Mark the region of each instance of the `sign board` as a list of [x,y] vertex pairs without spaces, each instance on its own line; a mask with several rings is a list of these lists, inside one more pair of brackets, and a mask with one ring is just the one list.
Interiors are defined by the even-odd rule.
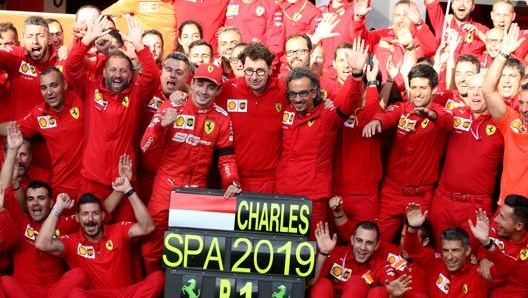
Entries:
[[164,236],[163,262],[166,268],[165,297],[226,297],[304,297],[305,279],[314,275],[316,251],[315,242],[307,241],[311,216],[311,200],[293,196],[281,197],[269,195],[246,193],[226,200],[220,191],[189,189],[176,189],[171,192],[169,216],[169,227]]

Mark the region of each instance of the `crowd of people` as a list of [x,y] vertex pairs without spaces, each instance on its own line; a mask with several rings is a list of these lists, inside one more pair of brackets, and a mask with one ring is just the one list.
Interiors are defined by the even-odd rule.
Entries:
[[[313,202],[309,238],[318,244],[314,276],[306,282],[309,297],[528,297],[528,154],[528,79],[525,73],[528,50],[527,31],[516,25],[514,5],[508,0],[496,0],[491,11],[492,29],[472,19],[474,0],[453,0],[446,16],[438,0],[424,0],[429,25],[413,0],[399,0],[392,9],[391,27],[368,31],[364,24],[370,10],[370,0],[334,1],[318,8],[307,0],[270,1],[264,0],[135,1],[120,0],[103,11],[90,5],[79,8],[72,30],[75,40],[65,42],[61,20],[30,16],[19,29],[8,23],[0,23],[0,130],[4,151],[0,180],[0,297],[160,297],[164,287],[162,268],[163,235],[168,226],[170,190],[180,187],[224,189],[225,200],[244,192],[305,196]],[[116,17],[125,17],[128,30],[115,29]]]

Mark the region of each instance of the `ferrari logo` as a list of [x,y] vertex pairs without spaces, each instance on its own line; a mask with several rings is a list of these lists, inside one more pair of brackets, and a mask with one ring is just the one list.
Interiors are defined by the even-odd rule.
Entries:
[[465,282],[462,287],[462,290],[465,295],[467,295],[468,291],[468,286]]
[[128,107],[129,105],[129,98],[130,97],[126,96],[122,99],[122,104],[123,106]]
[[315,119],[311,119],[313,120],[309,120],[307,123],[308,127],[312,127],[315,121]]
[[79,111],[78,107],[74,107],[70,109],[70,113],[71,115],[74,119],[78,119],[79,117]]
[[108,250],[112,251],[110,250],[113,250],[113,244],[112,240],[108,240],[105,244],[105,246]]
[[429,122],[429,121],[428,119],[424,119],[421,124],[421,127],[425,129],[427,126]]
[[282,104],[280,103],[276,103],[275,106],[277,112],[280,112],[282,109]]
[[528,249],[522,249],[520,253],[520,258],[523,262],[524,261],[528,258]]
[[212,66],[208,66],[208,72],[211,73],[214,71],[214,67]]
[[493,135],[496,131],[496,126],[489,124],[486,127],[486,134],[489,136]]
[[215,122],[212,120],[206,120],[204,124],[204,128],[206,133],[209,134],[214,130],[215,126]]
[[321,89],[322,97],[322,99],[326,99],[328,98],[328,94],[327,90],[323,89]]

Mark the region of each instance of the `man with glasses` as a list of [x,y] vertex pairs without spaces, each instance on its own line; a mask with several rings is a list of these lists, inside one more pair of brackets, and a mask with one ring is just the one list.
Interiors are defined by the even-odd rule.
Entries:
[[361,99],[362,73],[368,54],[363,42],[356,42],[348,61],[354,74],[360,74],[349,78],[341,93],[341,98],[336,99],[337,107],[324,103],[319,81],[315,75],[309,68],[303,67],[294,68],[289,74],[286,80],[287,87],[286,94],[289,103],[284,111],[282,119],[282,147],[281,154],[276,171],[276,192],[280,194],[299,195],[307,197],[312,201],[312,221],[310,227],[310,238],[314,240],[314,233],[317,222],[325,222],[329,197],[332,197],[332,179],[334,148],[338,130],[354,111],[355,107],[351,100]]
[[284,96],[284,86],[281,81],[271,76],[272,62],[275,56],[267,47],[260,43],[253,42],[249,44],[239,56],[244,68],[244,77],[224,82],[222,88],[222,92],[216,99],[216,103],[228,111],[232,120],[234,133],[234,143],[241,183],[246,191],[268,193],[273,193],[275,189],[275,172],[281,148],[281,123],[286,102]]
[[285,78],[292,69],[296,67],[310,67],[310,56],[312,49],[312,43],[309,36],[305,34],[295,34],[287,37],[285,44],[285,55],[287,64],[284,68],[281,64],[281,71],[278,78]]

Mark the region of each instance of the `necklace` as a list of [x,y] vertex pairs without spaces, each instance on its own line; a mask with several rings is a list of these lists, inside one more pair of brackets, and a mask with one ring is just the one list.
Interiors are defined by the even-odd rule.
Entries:
[[308,0],[305,0],[303,4],[300,9],[291,16],[288,14],[280,2],[279,5],[285,17],[295,23],[301,19],[302,18],[302,14],[301,14],[305,8],[308,2]]

